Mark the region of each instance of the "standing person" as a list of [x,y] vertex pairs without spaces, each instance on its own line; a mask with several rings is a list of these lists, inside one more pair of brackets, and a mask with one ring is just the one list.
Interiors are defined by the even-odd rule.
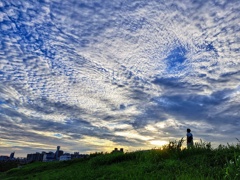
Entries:
[[193,146],[193,136],[190,129],[187,129],[187,135],[186,133],[187,139],[187,148],[189,148]]

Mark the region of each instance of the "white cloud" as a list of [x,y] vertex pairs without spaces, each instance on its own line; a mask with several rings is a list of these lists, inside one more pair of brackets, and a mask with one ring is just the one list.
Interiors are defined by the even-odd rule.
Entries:
[[[0,113],[7,121],[21,128],[26,127],[26,132],[53,138],[55,132],[30,130],[31,124],[23,124],[25,118],[40,119],[44,122],[58,122],[63,124],[69,119],[80,119],[90,124],[88,128],[97,128],[95,134],[103,137],[84,136],[83,140],[73,140],[73,136],[82,136],[81,132],[62,133],[62,138],[66,144],[80,144],[84,141],[84,146],[100,149],[106,145],[108,150],[115,146],[119,145],[117,140],[106,140],[101,131],[108,130],[115,138],[120,137],[129,141],[133,140],[144,146],[159,145],[169,138],[177,138],[186,126],[194,127],[201,133],[217,129],[212,122],[221,117],[239,117],[239,113],[235,110],[239,103],[239,88],[238,83],[240,46],[238,40],[240,32],[237,26],[239,20],[238,13],[239,4],[232,2],[226,3],[226,8],[221,8],[225,1],[218,1],[218,4],[212,4],[212,1],[194,3],[190,0],[184,3],[169,1],[162,3],[150,1],[146,2],[139,2],[140,6],[132,2],[114,10],[110,8],[120,6],[120,1],[107,1],[103,3],[101,8],[94,7],[92,2],[86,1],[90,8],[80,8],[80,2],[67,1],[63,2],[58,0],[33,3],[13,1],[16,7],[5,8],[5,3],[0,3],[6,15],[0,15],[1,24],[0,29],[2,35],[0,73]],[[178,62],[179,54],[185,59],[183,63]],[[173,54],[177,48],[182,49],[182,53]],[[166,81],[156,83],[152,82],[158,78]],[[135,124],[142,123],[144,127],[139,129]],[[45,143],[43,141],[33,146],[40,147]],[[192,110],[186,118],[188,108]],[[159,134],[163,136],[161,140],[157,138]],[[181,107],[184,112],[176,110]],[[31,146],[25,142],[24,147]],[[197,108],[206,112],[196,111]],[[195,118],[191,122],[188,118]],[[209,136],[215,138],[210,132]]]
[[148,136],[144,136],[140,134],[135,130],[129,130],[131,131],[126,131],[116,132],[113,134],[120,136],[126,137],[128,139],[137,139],[141,140],[146,141],[153,139],[152,137]]

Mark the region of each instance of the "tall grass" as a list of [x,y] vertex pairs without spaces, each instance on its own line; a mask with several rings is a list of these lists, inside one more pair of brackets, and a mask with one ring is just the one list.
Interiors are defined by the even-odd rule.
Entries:
[[59,162],[44,163],[40,162],[27,165],[19,169],[16,168],[0,175],[0,179],[71,179],[82,179],[86,180],[97,179],[117,179],[122,180],[127,179],[144,179],[148,180],[155,179],[212,179],[239,179],[240,169],[240,148],[239,143],[236,145],[228,145],[226,146],[220,145],[215,149],[211,147],[211,143],[201,141],[197,143],[190,149],[182,148],[183,138],[177,141],[173,141],[166,145],[158,149],[153,149],[141,151],[122,153],[94,153],[87,159]]

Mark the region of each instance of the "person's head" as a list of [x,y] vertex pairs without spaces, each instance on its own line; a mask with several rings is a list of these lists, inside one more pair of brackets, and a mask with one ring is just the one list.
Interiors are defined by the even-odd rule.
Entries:
[[192,131],[188,128],[187,131],[189,133]]

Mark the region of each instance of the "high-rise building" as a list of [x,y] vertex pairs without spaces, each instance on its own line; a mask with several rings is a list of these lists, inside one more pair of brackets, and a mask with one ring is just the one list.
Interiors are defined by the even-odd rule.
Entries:
[[59,160],[59,158],[63,153],[64,152],[60,150],[60,146],[57,146],[57,149],[55,153],[55,159],[58,160]]
[[14,158],[15,151],[14,153],[13,151],[10,155],[10,160],[13,160]]

